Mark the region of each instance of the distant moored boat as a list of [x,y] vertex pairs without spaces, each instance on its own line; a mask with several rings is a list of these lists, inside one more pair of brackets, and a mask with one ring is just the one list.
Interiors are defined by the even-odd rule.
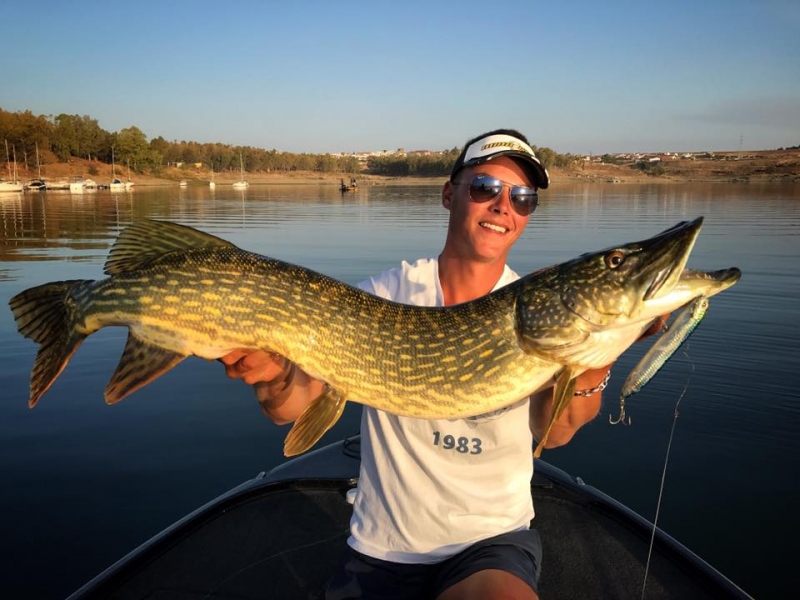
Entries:
[[249,184],[244,178],[243,160],[240,152],[240,169],[241,177],[240,181],[234,182],[232,187],[235,189],[245,189],[249,187]]

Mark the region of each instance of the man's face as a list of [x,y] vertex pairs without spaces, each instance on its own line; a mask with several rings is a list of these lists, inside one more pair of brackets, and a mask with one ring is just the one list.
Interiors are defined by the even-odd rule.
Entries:
[[469,184],[476,175],[485,174],[494,177],[510,185],[521,185],[533,187],[523,167],[516,160],[506,157],[500,157],[486,163],[461,170],[457,175],[453,183],[447,181],[443,190],[443,204],[450,212],[448,233],[444,251],[458,258],[491,262],[498,260],[505,261],[508,251],[519,237],[527,224],[529,217],[518,214],[512,206],[509,196],[510,187],[505,187],[499,195],[483,204],[470,199]]

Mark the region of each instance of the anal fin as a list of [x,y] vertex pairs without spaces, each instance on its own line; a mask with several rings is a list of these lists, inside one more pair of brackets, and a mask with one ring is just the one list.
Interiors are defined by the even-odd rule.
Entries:
[[553,410],[552,415],[544,434],[538,444],[533,454],[534,458],[539,458],[541,454],[555,421],[561,416],[571,400],[575,389],[575,371],[567,365],[560,373],[557,378],[553,394]]
[[106,387],[104,394],[106,403],[113,404],[118,402],[130,394],[153,381],[180,363],[186,356],[149,343],[135,336],[134,332],[129,332],[125,348],[115,371]]
[[70,336],[65,336],[61,339],[57,336],[51,341],[43,342],[37,354],[31,374],[29,407],[33,408],[41,397],[52,385],[69,362],[72,356],[86,337],[74,333]]
[[346,404],[346,396],[330,386],[326,386],[325,390],[317,397],[309,405],[296,421],[287,436],[284,443],[284,455],[288,457],[300,454],[311,448],[340,418]]

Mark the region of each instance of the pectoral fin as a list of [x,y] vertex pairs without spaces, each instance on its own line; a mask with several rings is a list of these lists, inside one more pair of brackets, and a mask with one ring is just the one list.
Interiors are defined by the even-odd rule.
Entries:
[[553,410],[552,415],[544,434],[538,444],[534,452],[534,457],[539,458],[555,421],[561,416],[571,400],[575,389],[575,373],[573,368],[566,366],[560,373],[557,378],[553,394]]
[[130,331],[119,363],[106,388],[104,393],[106,404],[113,404],[118,402],[130,394],[153,381],[180,363],[187,356],[153,345],[138,338]]
[[329,429],[338,421],[344,409],[346,402],[345,395],[328,385],[324,392],[312,401],[306,409],[295,422],[284,442],[284,454],[288,457],[303,453],[312,447],[323,435]]

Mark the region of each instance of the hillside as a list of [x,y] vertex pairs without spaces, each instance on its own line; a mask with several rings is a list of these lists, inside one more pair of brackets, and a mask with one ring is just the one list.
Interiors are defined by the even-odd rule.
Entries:
[[[584,162],[571,169],[550,168],[553,183],[576,181],[599,182],[800,182],[800,150],[776,150],[772,151],[718,152],[706,158],[676,159],[663,157],[657,162],[649,163],[647,172],[637,168],[633,163],[617,165],[597,162]],[[132,172],[130,177],[138,185],[172,185],[184,179],[190,182],[207,183],[212,177],[220,184],[229,184],[239,179],[239,172],[212,173],[206,169],[165,168],[159,177]],[[77,158],[65,163],[53,162],[42,166],[42,176],[46,179],[67,179],[77,176],[89,177],[102,184],[112,179],[112,166],[104,163]],[[349,175],[303,171],[290,171],[278,173],[246,173],[246,179],[254,184],[311,183],[325,183],[338,184],[341,177],[349,179]],[[361,174],[357,180],[375,185],[386,183],[414,185],[443,182],[444,178],[385,177]],[[19,180],[26,181],[37,177],[36,168],[26,169],[19,165]],[[127,169],[117,167],[116,176],[127,179]],[[0,176],[8,176],[3,171]]]
[[696,156],[690,159],[682,158],[662,157],[658,162],[648,163],[648,171],[639,170],[633,163],[620,165],[606,164],[594,162],[584,164],[580,167],[564,171],[557,171],[552,175],[570,179],[581,179],[595,181],[645,181],[680,182],[800,182],[800,150],[776,150],[772,151],[719,152],[704,157]]

